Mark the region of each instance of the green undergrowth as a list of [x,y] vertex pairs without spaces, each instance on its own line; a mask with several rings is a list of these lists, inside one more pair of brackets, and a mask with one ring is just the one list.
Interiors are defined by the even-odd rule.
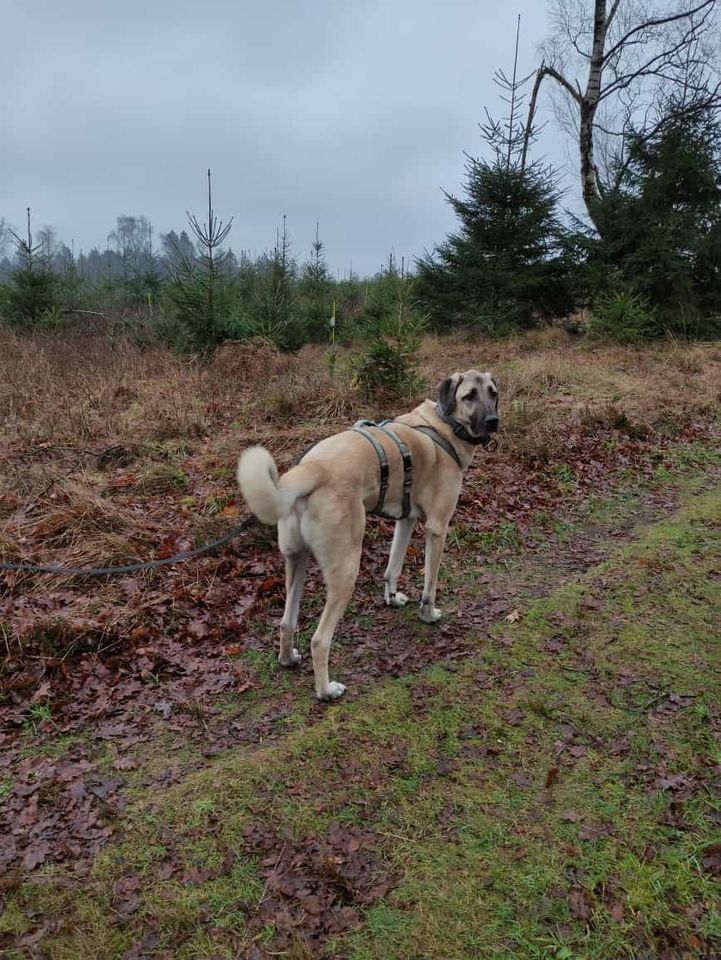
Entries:
[[[20,936],[50,917],[58,923],[42,947],[51,960],[121,957],[152,930],[155,950],[177,958],[234,957],[253,942],[268,955],[342,957],[364,960],[458,960],[519,957],[579,960],[713,955],[721,948],[720,886],[704,866],[704,851],[719,838],[720,806],[718,788],[721,670],[718,611],[721,607],[721,488],[689,494],[674,516],[641,530],[637,541],[521,613],[520,621],[499,626],[470,660],[431,667],[417,675],[379,683],[367,693],[329,708],[275,742],[229,751],[165,790],[135,788],[117,826],[123,840],[102,852],[83,881],[62,865],[43,869],[7,897],[0,932]],[[323,834],[338,821],[359,824],[377,836],[386,874],[395,880],[387,895],[364,912],[360,928],[327,943],[321,955],[296,947],[278,946],[273,925],[253,921],[266,890],[261,859],[245,839],[252,824],[277,831],[279,848]],[[188,883],[188,869],[213,870],[211,879]],[[130,878],[135,903],[129,912],[124,888]],[[163,869],[170,857],[182,866],[167,877]],[[8,959],[29,955],[9,946]]]

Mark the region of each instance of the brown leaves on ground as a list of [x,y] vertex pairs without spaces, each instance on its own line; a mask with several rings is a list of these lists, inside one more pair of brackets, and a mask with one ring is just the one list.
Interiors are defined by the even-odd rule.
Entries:
[[[158,731],[198,744],[198,760],[240,742],[265,738],[309,686],[308,665],[302,667],[295,695],[262,688],[267,681],[248,657],[270,651],[283,600],[283,570],[272,537],[257,533],[189,564],[100,582],[0,573],[0,615],[6,646],[0,665],[0,776],[10,791],[0,802],[3,861],[33,869],[45,859],[74,859],[93,852],[112,832],[113,814],[122,799],[122,780],[136,771],[138,747]],[[292,358],[263,345],[225,345],[208,364],[185,364],[163,350],[137,351],[128,343],[111,353],[100,337],[42,344],[1,331],[3,351],[17,374],[11,389],[0,381],[0,401],[12,414],[0,443],[0,554],[8,558],[82,565],[169,556],[209,538],[206,523],[233,524],[241,511],[232,468],[239,449],[249,442],[268,442],[283,469],[309,442],[343,427],[363,413],[357,397],[319,372],[313,347]],[[692,406],[671,439],[647,427],[661,418],[677,372],[676,356],[660,349],[654,361],[635,357],[644,409],[614,410],[601,393],[593,412],[563,392],[570,381],[556,355],[568,349],[555,334],[535,343],[484,344],[489,364],[514,357],[519,363],[505,384],[506,425],[497,453],[479,455],[467,475],[453,529],[467,537],[482,536],[497,547],[456,547],[481,567],[495,550],[500,556],[523,538],[539,513],[568,518],[591,496],[611,491],[624,472],[651,478],[670,443],[704,439],[708,429],[704,404],[717,362],[694,349],[700,364]],[[355,691],[381,677],[410,673],[434,661],[452,662],[474,650],[472,641],[505,617],[513,623],[526,598],[510,577],[495,582],[490,575],[482,584],[481,601],[464,594],[446,621],[422,634],[376,600],[371,624],[346,616],[333,655],[338,670]],[[387,556],[391,523],[370,520],[356,594],[375,597]],[[599,559],[595,544],[555,544],[554,563],[534,589],[555,584],[560,569],[578,570]],[[426,372],[433,383],[468,352],[467,342],[450,340],[425,344]],[[56,761],[39,750],[30,761],[17,744],[42,747],[49,737],[82,734],[91,742]],[[119,786],[113,789],[95,774],[93,740],[112,747]],[[322,600],[313,572],[304,598],[301,627],[311,626]],[[596,380],[600,365],[596,347],[590,356],[571,350],[574,372]],[[274,400],[281,377],[297,412],[287,424]],[[568,740],[549,768],[582,759],[585,747]],[[260,712],[243,714],[243,696],[257,692],[268,702]],[[411,545],[406,576],[420,580],[423,558]],[[658,714],[685,708],[671,693],[653,705]],[[239,712],[230,718],[218,705],[228,695],[235,696]],[[548,653],[563,653],[567,640],[549,640]],[[678,808],[684,791],[668,788]],[[298,411],[323,420],[302,424]],[[539,552],[538,572],[549,563]],[[593,615],[588,603],[578,614]]]
[[308,950],[310,956],[321,956],[324,941],[359,925],[362,912],[390,891],[399,878],[388,874],[380,853],[378,837],[359,825],[333,822],[323,836],[307,836],[299,840],[280,835],[261,822],[252,824],[244,830],[248,851],[261,857],[259,868],[265,884],[258,911],[251,920],[251,928],[270,924],[277,932],[269,952],[287,949],[300,943]]
[[31,871],[49,858],[79,861],[98,850],[113,833],[112,819],[118,808],[117,790],[120,784],[96,774],[97,763],[89,760],[79,750],[59,760],[30,758],[19,762],[14,769],[14,782],[11,792],[4,800],[0,817],[0,866],[7,869],[17,860],[26,871]]

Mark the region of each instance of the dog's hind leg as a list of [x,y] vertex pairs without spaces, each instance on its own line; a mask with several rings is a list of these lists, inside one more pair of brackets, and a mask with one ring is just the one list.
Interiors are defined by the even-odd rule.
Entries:
[[343,568],[334,570],[330,575],[324,570],[327,589],[326,603],[317,627],[311,641],[311,647],[315,680],[315,695],[320,700],[331,700],[342,696],[346,689],[344,684],[329,680],[328,662],[331,643],[336,626],[342,617],[353,590],[358,572],[359,563],[348,562]]
[[404,594],[397,591],[398,579],[401,573],[407,550],[416,522],[415,518],[408,518],[398,520],[396,524],[387,567],[384,574],[385,588],[385,603],[392,607],[402,607],[407,603],[408,597]]
[[305,581],[308,558],[308,551],[285,555],[286,573],[286,600],[284,612],[280,627],[280,644],[278,660],[281,665],[287,667],[293,667],[301,661],[301,655],[294,646],[295,632],[298,620],[300,601]]
[[342,617],[355,585],[360,564],[365,514],[362,503],[332,502],[326,498],[321,509],[308,510],[305,515],[304,537],[309,544],[321,569],[327,590],[326,603],[311,642],[316,697],[320,700],[331,700],[342,696],[346,689],[344,685],[329,679],[328,664],[330,646],[336,626]]

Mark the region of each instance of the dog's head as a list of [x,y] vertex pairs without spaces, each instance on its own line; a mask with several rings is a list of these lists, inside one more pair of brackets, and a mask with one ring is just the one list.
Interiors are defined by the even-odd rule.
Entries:
[[485,445],[489,442],[492,434],[498,430],[500,420],[498,410],[498,389],[491,373],[469,370],[463,373],[457,372],[446,378],[439,386],[438,408],[444,417],[454,420],[468,432],[475,442]]

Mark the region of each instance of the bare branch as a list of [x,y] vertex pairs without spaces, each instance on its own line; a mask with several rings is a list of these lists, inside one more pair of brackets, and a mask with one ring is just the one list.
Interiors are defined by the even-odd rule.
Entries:
[[580,92],[575,89],[563,75],[553,68],[549,66],[544,66],[540,72],[545,76],[550,76],[560,84],[572,97],[576,102],[580,103],[582,99]]
[[614,2],[606,20],[606,31],[608,31],[614,19],[616,13],[621,2],[621,0],[614,0]]
[[630,38],[641,31],[648,30],[653,27],[666,25],[683,19],[691,17],[702,10],[706,10],[709,14],[717,0],[704,0],[697,7],[664,17],[648,20],[638,24],[621,37],[604,55],[603,61],[606,62],[620,49],[625,46]]

